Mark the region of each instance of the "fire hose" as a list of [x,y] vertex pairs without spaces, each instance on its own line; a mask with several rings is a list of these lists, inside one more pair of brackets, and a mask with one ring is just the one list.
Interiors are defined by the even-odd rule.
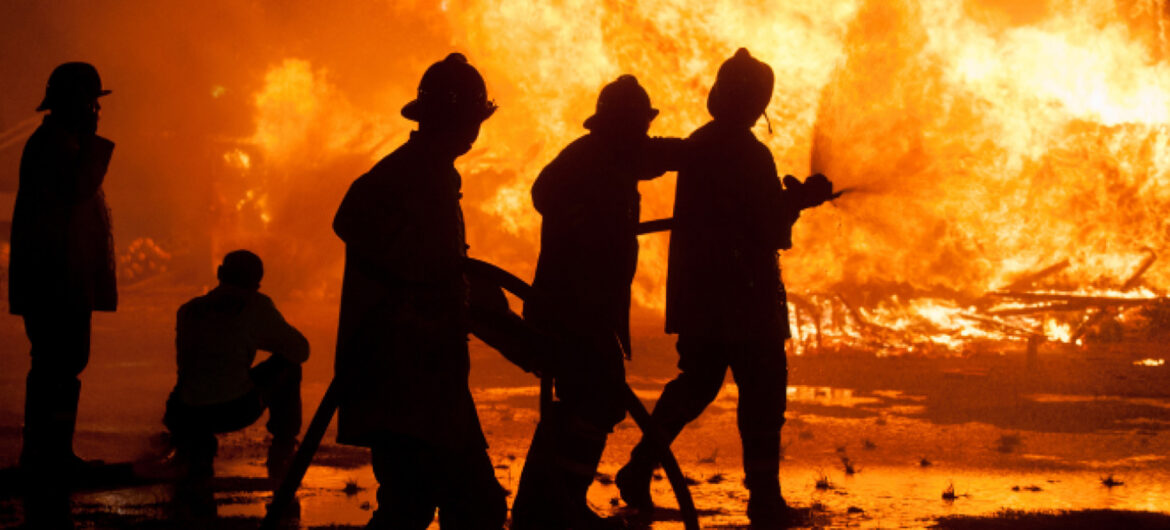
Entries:
[[[341,386],[335,377],[328,387],[307,429],[302,442],[291,462],[288,470],[274,494],[260,528],[264,530],[274,530],[288,506],[292,503],[310,464],[338,407]],[[663,469],[676,497],[685,528],[691,530],[699,530],[697,513],[684,476],[668,444],[653,423],[649,413],[629,385],[623,386],[623,400],[628,412],[649,442],[658,449]],[[499,350],[511,361],[530,371],[531,360],[516,356],[514,352],[528,350],[532,348],[500,348],[500,344],[519,335],[518,331],[526,327],[518,316],[511,312],[479,313],[489,321],[475,325],[476,315],[474,309],[471,316],[473,323],[472,333]],[[536,296],[530,285],[504,270],[480,260],[468,259],[468,276],[481,279],[498,290],[503,289],[523,300],[530,300]],[[552,377],[541,376],[541,410],[543,415],[552,399]],[[669,229],[670,219],[641,223],[639,234]],[[506,337],[511,331],[512,337]]]

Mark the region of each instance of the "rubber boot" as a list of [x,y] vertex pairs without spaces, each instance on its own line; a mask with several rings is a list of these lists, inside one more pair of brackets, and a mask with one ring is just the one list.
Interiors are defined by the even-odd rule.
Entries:
[[511,511],[512,523],[510,528],[514,530],[535,529],[544,528],[555,515],[556,509],[553,505],[554,500],[559,496],[551,490],[564,486],[555,480],[552,462],[554,458],[553,449],[556,443],[552,414],[545,413],[537,426],[530,444]]
[[295,437],[280,436],[272,438],[267,454],[266,467],[268,478],[273,487],[277,487],[287,472],[297,451],[298,442]]
[[78,411],[81,383],[77,379],[60,381],[36,381],[31,374],[26,383],[25,420],[20,465],[35,474],[52,475],[56,480],[73,481],[84,476],[94,467],[102,465],[102,461],[85,461],[75,454],[72,447]]
[[592,482],[605,445],[605,433],[581,421],[565,413],[558,403],[554,403],[538,425],[531,444],[512,509],[512,530],[589,530],[614,527],[590,509],[586,501],[586,494]]
[[743,439],[745,484],[750,493],[747,511],[753,529],[772,529],[787,528],[790,522],[791,512],[781,493],[779,475],[779,433],[760,435]]
[[652,511],[654,506],[650,492],[651,481],[658,460],[647,442],[641,442],[632,450],[629,462],[618,471],[615,477],[615,484],[618,488],[621,498],[629,507],[641,511]]

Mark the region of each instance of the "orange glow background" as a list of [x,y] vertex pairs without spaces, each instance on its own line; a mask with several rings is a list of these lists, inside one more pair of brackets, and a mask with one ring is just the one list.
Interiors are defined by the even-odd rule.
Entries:
[[[780,174],[820,172],[855,192],[803,216],[796,227],[795,248],[783,257],[786,282],[794,292],[850,293],[872,318],[895,322],[877,300],[934,299],[896,309],[945,319],[970,299],[1063,259],[1071,263],[1052,282],[1053,288],[1114,289],[1150,254],[1163,255],[1170,240],[1170,61],[1164,0],[1087,0],[1036,2],[966,0],[784,2],[667,0],[628,3],[615,1],[462,0],[344,3],[211,0],[195,3],[91,2],[5,3],[0,15],[0,192],[10,213],[21,145],[40,120],[34,112],[51,68],[67,59],[92,61],[114,93],[103,99],[101,133],[119,143],[106,185],[126,285],[144,281],[210,282],[216,260],[232,248],[252,248],[268,263],[265,290],[280,296],[336,301],[344,250],[329,228],[332,216],[348,184],[405,139],[413,124],[398,115],[426,66],[451,51],[461,51],[480,69],[500,110],[485,125],[476,149],[461,159],[470,252],[530,279],[538,251],[539,220],[528,191],[539,170],[582,130],[601,86],[623,73],[636,74],[661,112],[651,133],[684,136],[708,119],[704,99],[719,64],[741,45],[772,66],[778,79],[768,117],[755,132],[772,149]],[[645,236],[634,292],[636,320],[656,326],[662,309],[667,237]],[[674,180],[672,175],[642,185],[644,218],[670,215]],[[1170,260],[1157,260],[1142,278],[1145,292],[1160,293],[1170,286]],[[1061,323],[1045,322],[1046,333],[1059,335]]]

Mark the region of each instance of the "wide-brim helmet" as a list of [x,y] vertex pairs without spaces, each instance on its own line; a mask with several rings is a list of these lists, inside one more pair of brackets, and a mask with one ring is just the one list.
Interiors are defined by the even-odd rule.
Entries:
[[498,107],[487,96],[485,83],[479,72],[467,61],[466,57],[459,53],[451,53],[443,60],[435,63],[426,70],[420,81],[416,98],[402,108],[401,113],[405,118],[418,122],[436,119],[467,119],[483,121],[492,115]]
[[754,122],[762,115],[771,99],[774,81],[774,75],[770,66],[752,57],[749,51],[741,47],[734,55],[720,66],[716,80],[708,96],[707,106],[710,113],[716,120],[722,120]]
[[630,122],[647,123],[658,115],[659,111],[651,106],[649,95],[633,75],[623,74],[614,81],[606,85],[601,91],[597,101],[595,113],[584,121],[584,128],[594,130],[606,123],[625,123]]
[[111,91],[103,89],[100,77],[95,67],[89,63],[81,62],[67,62],[56,67],[51,74],[47,83],[45,96],[36,110],[41,111],[62,107],[62,105],[88,101],[111,93]]

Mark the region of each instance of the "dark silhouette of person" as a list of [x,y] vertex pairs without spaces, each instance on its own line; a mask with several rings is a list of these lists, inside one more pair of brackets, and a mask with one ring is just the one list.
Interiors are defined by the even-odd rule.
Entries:
[[[256,422],[267,408],[270,416],[266,426],[272,436],[266,463],[270,479],[279,480],[288,466],[295,451],[302,420],[301,392],[302,364],[309,357],[309,343],[295,327],[287,323],[270,298],[258,291],[264,273],[262,259],[248,250],[237,250],[227,254],[217,270],[219,285],[204,295],[196,297],[181,306],[177,313],[176,336],[177,382],[167,401],[164,422],[171,434],[176,451],[175,461],[190,478],[211,478],[217,445],[216,434],[240,430]],[[253,366],[258,350],[271,352],[269,358]]]
[[650,138],[647,130],[659,111],[651,107],[649,95],[632,75],[623,75],[600,90],[595,113],[583,123],[589,133],[573,141],[540,173],[532,189],[533,204],[542,215],[541,246],[533,287],[538,296],[523,308],[526,321],[561,338],[561,347],[547,354],[551,361],[545,372],[553,378],[557,400],[543,413],[529,449],[512,512],[512,529],[575,529],[604,527],[608,524],[588,507],[585,499],[610,432],[625,416],[623,352],[629,352],[629,320],[630,288],[637,264],[638,246],[636,231],[640,212],[639,181],[658,177],[675,165],[682,139]]
[[[789,178],[790,190],[784,190],[769,150],[750,131],[763,113],[772,95],[773,77],[771,68],[741,49],[721,66],[706,103],[713,119],[687,138],[687,152],[678,176],[668,262],[666,332],[678,334],[679,375],[667,384],[651,415],[667,441],[674,439],[686,424],[696,418],[718,394],[729,366],[739,390],[737,417],[742,444],[746,487],[751,491],[747,512],[755,528],[781,527],[789,515],[779,483],[780,435],[786,404],[787,368],[783,341],[790,335],[786,303],[776,252],[791,247],[791,228],[801,209],[819,204],[832,196],[831,184],[822,176],[811,177],[805,184]],[[645,436],[615,479],[623,499],[632,507],[652,507],[648,484],[659,458]]]
[[89,360],[92,311],[114,311],[118,303],[110,216],[102,186],[115,143],[96,134],[100,108],[98,98],[111,92],[103,89],[97,70],[90,63],[70,62],[54,68],[38,111],[51,111],[26,143],[22,156],[11,233],[9,297],[10,313],[22,316],[31,347],[31,366],[27,376],[23,436],[20,464],[35,476],[65,478],[84,472],[93,462],[84,461],[74,454],[72,445],[81,386],[79,377]]
[[471,148],[483,123],[497,108],[487,97],[484,80],[462,54],[453,53],[426,69],[419,84],[417,98],[402,108],[402,116],[419,123],[406,142],[352,183],[337,212],[332,228],[347,245],[335,369],[343,390],[339,397],[338,442],[370,447],[374,474],[379,483],[378,508],[369,522],[368,528],[426,529],[437,510],[443,528],[501,529],[507,517],[505,492],[496,479],[468,383],[469,367],[466,313],[468,290],[463,273],[467,248],[460,200],[461,177],[452,163]]

